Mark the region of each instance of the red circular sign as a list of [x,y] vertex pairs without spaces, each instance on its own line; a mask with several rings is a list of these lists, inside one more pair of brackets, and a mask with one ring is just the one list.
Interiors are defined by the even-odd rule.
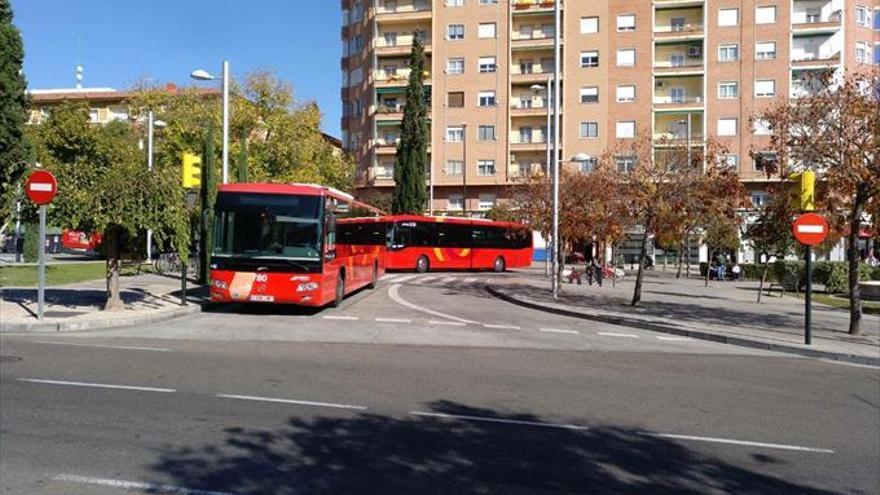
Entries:
[[822,216],[812,213],[806,213],[797,217],[793,223],[792,230],[795,239],[802,244],[807,245],[815,245],[824,241],[828,234],[829,228],[827,221]]
[[50,203],[57,193],[57,182],[55,178],[50,172],[43,170],[38,170],[31,173],[27,179],[25,186],[26,194],[31,201],[38,205],[44,205]]

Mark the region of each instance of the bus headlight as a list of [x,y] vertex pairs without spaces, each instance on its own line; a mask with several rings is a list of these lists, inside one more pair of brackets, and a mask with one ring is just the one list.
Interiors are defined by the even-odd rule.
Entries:
[[214,279],[212,282],[213,287],[220,289],[225,290],[228,288],[228,284],[222,280]]
[[303,292],[312,291],[318,288],[318,283],[314,282],[308,282],[304,283],[300,283],[297,287],[295,292]]

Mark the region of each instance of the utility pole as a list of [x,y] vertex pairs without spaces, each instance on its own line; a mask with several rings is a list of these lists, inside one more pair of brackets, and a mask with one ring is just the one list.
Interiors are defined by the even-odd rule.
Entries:
[[557,0],[554,4],[555,21],[554,60],[554,76],[553,85],[554,89],[552,98],[554,109],[554,125],[552,130],[553,140],[553,201],[552,238],[553,272],[551,277],[552,283],[552,293],[553,299],[558,299],[559,285],[559,199],[559,160],[560,134],[559,130],[560,124],[560,100],[561,90],[560,86],[561,70],[561,32],[562,28],[561,17],[561,2]]
[[462,168],[463,184],[463,215],[467,217],[467,168],[468,164],[467,157],[467,124],[463,122],[462,126],[463,158]]

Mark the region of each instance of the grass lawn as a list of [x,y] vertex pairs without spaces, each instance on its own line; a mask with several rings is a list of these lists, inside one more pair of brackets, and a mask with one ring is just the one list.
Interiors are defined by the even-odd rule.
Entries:
[[[849,300],[844,297],[834,297],[824,293],[819,293],[813,292],[813,302],[824,304],[835,308],[849,310]],[[862,310],[863,314],[871,314],[880,315],[880,302],[874,301],[866,301],[862,300]],[[804,298],[803,292],[795,296],[800,299]]]
[[[106,265],[104,261],[83,262],[54,265],[46,265],[46,286],[53,286],[101,279],[105,278]],[[37,266],[2,266],[0,270],[0,287],[35,287],[37,283]],[[136,267],[124,265],[120,275],[130,275],[136,273]]]

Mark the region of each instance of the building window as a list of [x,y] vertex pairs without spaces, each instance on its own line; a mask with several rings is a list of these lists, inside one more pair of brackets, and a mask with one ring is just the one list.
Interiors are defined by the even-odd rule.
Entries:
[[580,122],[580,138],[598,138],[598,122]]
[[717,122],[717,136],[736,136],[738,127],[738,118],[719,118]]
[[763,208],[767,203],[767,194],[763,192],[751,192],[751,200],[753,207],[758,208]]
[[778,158],[775,152],[763,151],[764,152],[759,152],[754,155],[753,164],[755,171],[763,172],[769,169],[775,169],[778,161]]
[[584,87],[580,89],[580,95],[581,103],[597,103],[599,100],[598,91],[598,87],[593,86],[591,87]]
[[479,72],[484,73],[492,73],[496,72],[497,66],[495,57],[480,57],[478,60],[478,64]]
[[449,175],[455,176],[462,175],[463,161],[459,160],[447,160],[444,169],[444,174]]
[[591,34],[599,32],[599,17],[581,17],[580,22],[580,32],[583,34]]
[[635,18],[635,14],[627,14],[623,15],[617,15],[617,32],[635,31],[636,25]]
[[757,6],[756,13],[755,24],[771,24],[776,22],[776,6]]
[[755,135],[768,135],[772,134],[772,130],[768,121],[764,119],[757,118],[753,120],[753,131]]
[[495,175],[495,160],[478,160],[477,176],[488,176]]
[[729,168],[734,170],[738,169],[738,155],[734,154],[723,154],[719,156],[719,166]]
[[855,55],[856,61],[860,63],[869,63],[870,58],[867,44],[863,42],[856,42],[856,46]]
[[447,199],[447,210],[462,211],[464,207],[464,203],[463,198],[461,194],[450,194]]
[[733,99],[738,98],[738,82],[734,81],[728,81],[726,82],[720,82],[718,85],[718,99]]
[[755,97],[772,97],[776,95],[775,88],[775,80],[771,79],[766,80],[755,80]]
[[478,27],[478,38],[496,38],[496,23],[480,23]]
[[726,44],[719,46],[719,62],[723,62],[734,61],[738,60],[739,50],[739,44]]
[[478,210],[488,210],[492,209],[494,205],[497,197],[493,194],[479,194]]
[[635,138],[635,121],[616,121],[616,138]]
[[580,59],[580,64],[582,68],[587,67],[599,67],[599,55],[598,51],[587,51],[581,52]]
[[498,4],[498,0],[480,0],[480,5],[496,5]]
[[739,24],[739,8],[724,8],[718,10],[718,23],[719,27],[731,26],[735,26]]
[[669,90],[669,98],[671,103],[684,103],[686,99],[685,94],[685,87],[670,87]]
[[447,106],[451,108],[459,108],[464,107],[464,92],[448,92],[447,101]]
[[619,85],[616,90],[616,94],[617,102],[633,102],[635,99],[635,85]]
[[635,49],[617,49],[617,67],[630,67],[635,65]]
[[597,164],[597,159],[592,157],[588,157],[587,159],[577,161],[578,167],[579,172],[584,173],[589,173],[594,171]]
[[389,47],[397,46],[397,32],[385,32],[383,35],[384,42],[384,46],[391,46]]
[[446,0],[445,5],[448,7],[460,7],[464,6],[464,0]]
[[757,60],[770,60],[776,58],[776,42],[757,42],[755,46],[756,46],[756,52],[755,56]]
[[870,25],[869,18],[868,9],[864,6],[855,6],[855,16],[856,24],[860,26],[867,27]]
[[449,126],[446,130],[446,142],[462,142],[464,137],[464,128],[461,126]]
[[623,173],[628,173],[632,172],[635,168],[636,161],[634,156],[620,156],[615,159],[615,161],[618,172]]
[[495,125],[479,125],[478,130],[478,140],[483,141],[492,141],[496,140]]
[[483,107],[490,107],[496,105],[496,95],[495,91],[480,91],[478,97],[478,106]]
[[519,143],[529,143],[533,142],[533,131],[532,127],[519,127]]
[[447,74],[463,74],[465,67],[465,58],[451,58],[447,60]]
[[534,72],[534,61],[531,59],[521,59],[519,62],[519,68],[520,74],[530,74]]
[[93,108],[89,110],[89,122],[92,123],[98,123],[100,122],[99,117],[99,111],[97,108]]
[[464,40],[464,24],[450,24],[447,28],[447,39],[452,40]]

